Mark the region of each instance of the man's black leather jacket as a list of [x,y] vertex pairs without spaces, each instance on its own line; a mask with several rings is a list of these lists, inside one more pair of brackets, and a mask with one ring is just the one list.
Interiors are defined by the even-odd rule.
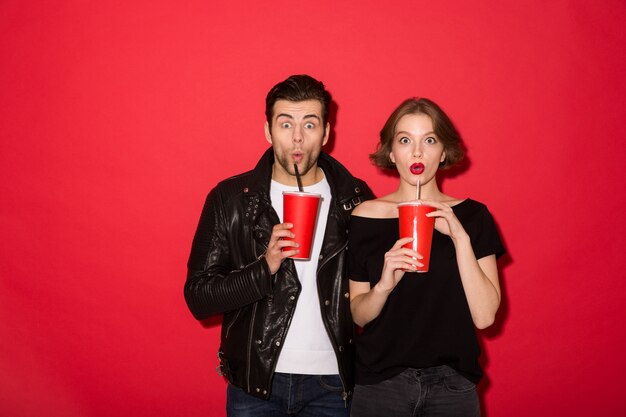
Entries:
[[[301,288],[292,259],[286,259],[276,274],[272,276],[264,257],[273,225],[279,223],[279,219],[271,204],[269,194],[274,153],[270,147],[252,171],[222,181],[208,194],[194,239],[188,265],[188,274],[184,291],[186,301],[195,318],[202,319],[217,313],[224,313],[221,332],[220,369],[230,382],[252,395],[265,399],[269,397],[274,369],[297,303]],[[365,182],[353,177],[342,165],[325,153],[321,153],[318,162],[331,188],[332,200],[318,266],[317,279],[320,306],[324,323],[335,352],[344,389],[344,400],[350,396],[353,384],[353,326],[349,304],[349,284],[345,273],[348,223],[352,209],[363,201],[374,197]]]

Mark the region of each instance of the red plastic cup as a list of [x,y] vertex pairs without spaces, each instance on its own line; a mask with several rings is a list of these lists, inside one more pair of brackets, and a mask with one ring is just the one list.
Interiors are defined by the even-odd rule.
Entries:
[[426,214],[436,210],[437,208],[415,202],[406,202],[398,204],[399,214],[399,232],[401,238],[412,237],[415,239],[402,247],[412,249],[424,257],[419,261],[424,264],[414,272],[428,272],[435,218],[427,217]]
[[[285,240],[292,240],[299,243],[299,253],[290,257],[294,259],[310,259],[310,255],[321,196],[320,194],[293,191],[295,192],[283,192],[283,222],[294,224],[291,230],[295,235],[295,239],[285,238]],[[297,249],[289,246],[283,248],[283,251]]]

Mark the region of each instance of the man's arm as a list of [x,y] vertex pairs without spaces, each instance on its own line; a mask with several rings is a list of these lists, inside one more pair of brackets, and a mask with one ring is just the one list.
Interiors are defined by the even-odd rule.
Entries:
[[194,238],[188,264],[188,272],[184,290],[185,299],[188,306],[195,318],[202,319],[214,314],[242,307],[257,301],[271,293],[272,287],[272,277],[265,258],[258,259],[240,269],[232,263],[232,257],[229,251],[229,231],[224,213],[223,200],[218,187],[212,190],[206,200]]

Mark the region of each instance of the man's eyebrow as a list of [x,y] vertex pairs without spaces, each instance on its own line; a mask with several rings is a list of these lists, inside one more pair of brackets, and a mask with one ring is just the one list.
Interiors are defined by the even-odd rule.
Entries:
[[[293,119],[293,116],[289,114],[285,113],[281,113],[276,115],[276,119],[283,117],[291,119]],[[303,119],[311,118],[315,118],[316,119],[321,120],[320,116],[316,114],[308,114],[304,116]]]

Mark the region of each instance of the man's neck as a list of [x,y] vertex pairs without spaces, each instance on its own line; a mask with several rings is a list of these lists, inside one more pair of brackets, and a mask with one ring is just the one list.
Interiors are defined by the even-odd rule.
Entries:
[[[301,176],[302,186],[310,186],[318,183],[324,179],[324,173],[317,165],[310,170],[305,175]],[[272,180],[284,185],[291,186],[296,186],[298,185],[296,176],[290,175],[287,173],[282,171],[278,174],[277,169],[275,163],[272,169]]]

